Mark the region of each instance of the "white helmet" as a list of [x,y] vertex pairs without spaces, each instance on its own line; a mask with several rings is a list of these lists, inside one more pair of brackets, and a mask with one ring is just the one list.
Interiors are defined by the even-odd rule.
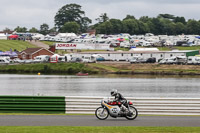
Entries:
[[112,90],[111,92],[111,96],[115,96],[117,94],[117,90]]

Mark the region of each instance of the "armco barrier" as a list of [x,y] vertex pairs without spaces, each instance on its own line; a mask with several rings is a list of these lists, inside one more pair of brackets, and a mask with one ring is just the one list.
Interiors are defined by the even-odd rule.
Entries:
[[0,96],[0,112],[20,113],[65,113],[65,97],[61,97],[43,96]]
[[[196,98],[134,98],[128,97],[127,99],[132,101],[134,105],[138,110],[139,115],[140,114],[147,115],[200,115],[200,99]],[[70,96],[66,96],[66,113],[69,114],[77,114],[75,113],[82,114],[94,114],[96,108],[100,106],[100,103],[103,98],[104,97],[88,97]]]
[[[82,114],[94,114],[96,108],[100,106],[100,103],[103,98],[104,97],[94,97],[72,96],[60,97],[46,96],[0,96],[0,112],[24,113],[53,113]],[[200,99],[196,98],[135,98],[127,97],[127,99],[132,101],[134,105],[138,110],[139,114],[156,115],[200,115]]]

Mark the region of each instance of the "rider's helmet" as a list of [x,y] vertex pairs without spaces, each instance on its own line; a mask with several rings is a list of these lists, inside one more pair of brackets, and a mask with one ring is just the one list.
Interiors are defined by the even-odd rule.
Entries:
[[111,96],[115,96],[117,94],[117,90],[112,90],[111,92]]

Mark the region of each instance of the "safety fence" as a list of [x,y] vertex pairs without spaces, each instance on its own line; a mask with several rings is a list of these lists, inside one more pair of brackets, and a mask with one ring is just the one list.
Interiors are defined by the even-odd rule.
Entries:
[[[134,106],[138,109],[138,113],[144,115],[200,115],[200,99],[196,98],[134,98],[128,97],[127,99],[132,101]],[[66,99],[66,113],[69,114],[76,114],[74,113],[83,114],[94,114],[96,108],[100,106],[100,103],[103,98],[104,97],[87,97],[71,96],[67,96]]]
[[65,113],[65,97],[61,97],[43,96],[0,96],[0,112],[21,113]]
[[[55,113],[78,114],[94,114],[97,107],[99,107],[102,99],[104,98],[102,97],[97,97],[75,96],[57,97],[49,96],[0,96],[0,112],[23,113]],[[127,97],[128,100],[132,101],[134,106],[138,109],[138,113],[144,115],[200,115],[200,98],[135,98]]]

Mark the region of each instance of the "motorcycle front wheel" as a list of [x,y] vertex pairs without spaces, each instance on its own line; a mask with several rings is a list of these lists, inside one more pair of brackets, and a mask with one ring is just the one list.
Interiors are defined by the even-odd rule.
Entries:
[[109,114],[108,110],[102,107],[100,107],[96,109],[95,114],[98,119],[103,120],[108,119],[106,118],[110,115]]
[[131,115],[127,115],[126,118],[129,120],[133,120],[138,116],[138,112],[136,108],[132,106],[129,107]]

